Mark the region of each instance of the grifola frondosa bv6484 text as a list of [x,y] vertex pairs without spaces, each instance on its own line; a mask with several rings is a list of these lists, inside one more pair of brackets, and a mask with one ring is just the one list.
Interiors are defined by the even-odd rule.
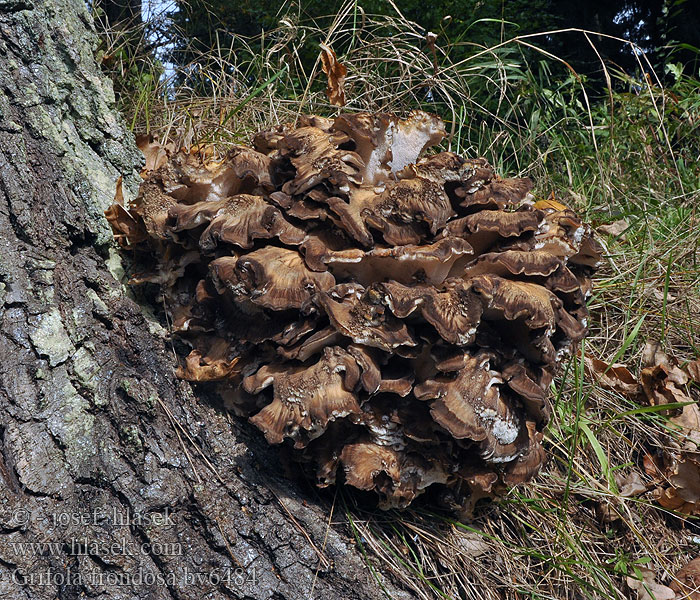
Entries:
[[131,281],[158,283],[176,336],[192,349],[177,372],[186,380],[217,382],[230,407],[261,430],[270,444],[288,443],[321,487],[340,482],[378,494],[381,507],[404,507],[430,487],[451,505],[469,510],[476,500],[532,478],[544,460],[541,432],[550,415],[547,392],[556,369],[586,333],[590,276],[600,257],[589,230],[572,211],[553,201],[534,202],[529,179],[500,179],[484,159],[468,159],[447,151],[420,157],[445,137],[444,125],[437,117],[416,111],[404,120],[385,114],[346,114],[333,119],[303,116],[295,126],[282,126],[257,134],[251,147],[236,147],[217,159],[180,151],[169,154],[160,167],[149,173],[129,208],[117,203],[106,212],[120,245],[136,252],[136,263],[152,266]]

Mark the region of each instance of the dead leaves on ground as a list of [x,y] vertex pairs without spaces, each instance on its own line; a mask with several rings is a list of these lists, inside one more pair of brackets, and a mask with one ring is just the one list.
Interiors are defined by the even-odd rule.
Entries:
[[656,494],[658,503],[665,508],[692,515],[700,514],[700,407],[689,395],[687,385],[691,378],[688,372],[672,364],[660,364],[642,369],[641,378],[644,392],[650,404],[656,406],[678,403],[685,403],[680,413],[669,418],[669,427],[676,431],[659,456],[652,460],[653,468],[646,472],[653,476],[658,486]]
[[645,401],[652,406],[669,406],[668,410],[658,412],[668,417],[669,434],[668,441],[656,455],[647,454],[644,459],[644,467],[647,474],[654,480],[656,501],[664,508],[692,515],[700,515],[700,405],[690,396],[688,384],[693,380],[700,383],[700,361],[693,361],[681,367],[660,350],[658,344],[649,344],[645,347],[642,358],[645,365],[638,378],[622,364],[608,365],[604,362],[588,356],[583,357],[587,375],[596,380],[603,388],[613,390],[635,401]]
[[680,455],[674,452],[663,457],[660,468],[651,471],[657,475],[660,486],[657,490],[657,501],[665,508],[692,515],[700,513],[700,461],[697,456],[684,456],[681,451]]
[[627,586],[636,593],[637,600],[700,600],[700,558],[696,558],[684,566],[676,573],[668,586],[656,582],[656,573],[652,569],[646,568],[639,569],[638,577],[627,576]]
[[679,600],[700,600],[700,558],[696,558],[686,565],[676,573],[674,580],[669,587],[677,593],[676,598]]
[[635,497],[646,492],[648,487],[644,482],[641,475],[638,471],[634,470],[626,475],[616,475],[616,482],[618,486],[620,496],[625,497]]
[[692,379],[697,382],[700,382],[700,360],[696,360],[688,363],[685,367],[686,370]]
[[630,225],[625,219],[620,219],[612,223],[603,225],[597,227],[597,231],[614,237],[618,237],[622,240],[626,240],[625,232],[629,229]]
[[603,361],[589,356],[584,356],[584,362],[586,373],[588,377],[596,380],[603,388],[615,391],[630,398],[637,398],[642,393],[642,387],[633,374],[623,364],[615,364],[609,365]]
[[631,590],[637,591],[637,600],[675,600],[676,596],[675,591],[664,585],[657,583],[655,574],[651,569],[644,568],[639,570],[643,579],[639,579],[627,576],[627,584]]

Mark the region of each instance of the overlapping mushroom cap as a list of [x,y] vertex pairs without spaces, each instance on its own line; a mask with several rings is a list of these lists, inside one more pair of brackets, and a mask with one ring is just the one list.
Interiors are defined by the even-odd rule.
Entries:
[[381,507],[405,506],[430,487],[466,511],[479,499],[531,478],[544,460],[540,433],[550,415],[546,391],[559,364],[586,334],[586,295],[600,253],[587,228],[573,212],[554,202],[534,202],[529,179],[500,179],[484,159],[467,159],[446,151],[421,158],[424,151],[442,140],[445,128],[439,118],[417,111],[404,120],[383,114],[342,115],[334,120],[312,117],[256,135],[253,148],[238,147],[216,162],[181,152],[148,176],[131,207],[113,206],[107,216],[121,245],[137,251],[151,269],[133,279],[160,284],[175,334],[193,349],[177,372],[187,380],[220,382],[235,413],[249,417],[271,444],[289,443],[321,487],[340,482],[378,494]]

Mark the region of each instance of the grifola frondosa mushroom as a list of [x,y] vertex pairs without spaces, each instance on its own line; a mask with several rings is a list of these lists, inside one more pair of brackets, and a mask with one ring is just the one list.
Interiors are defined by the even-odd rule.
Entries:
[[218,381],[237,414],[247,416],[271,444],[289,443],[321,487],[341,482],[378,494],[382,507],[403,507],[431,487],[462,509],[534,476],[544,459],[540,434],[550,414],[546,391],[560,362],[586,334],[586,295],[600,254],[589,230],[573,212],[554,202],[534,202],[529,179],[500,179],[484,159],[469,160],[447,151],[420,158],[425,149],[440,142],[445,133],[441,120],[417,111],[404,120],[388,115],[354,114],[331,119],[306,117],[295,127],[283,125],[255,136],[254,148],[236,148],[216,162],[181,152],[148,176],[131,207],[114,206],[107,215],[121,244],[140,253],[153,268],[134,279],[160,283],[174,333],[192,349],[177,373],[190,381]]

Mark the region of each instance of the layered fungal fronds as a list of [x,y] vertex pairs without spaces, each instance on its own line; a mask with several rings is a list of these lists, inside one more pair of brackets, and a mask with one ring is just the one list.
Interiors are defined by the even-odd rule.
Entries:
[[167,164],[149,174],[131,207],[115,204],[107,214],[120,244],[137,252],[137,263],[151,266],[133,281],[159,284],[174,334],[191,349],[178,370],[189,381],[216,381],[232,409],[258,427],[270,444],[287,444],[321,487],[341,482],[378,495],[381,507],[404,507],[429,488],[450,503],[468,510],[476,500],[532,478],[544,460],[541,430],[551,414],[546,394],[556,369],[586,334],[586,298],[599,253],[588,228],[572,211],[553,201],[534,202],[529,179],[501,179],[484,159],[468,159],[446,151],[422,156],[446,135],[439,118],[416,111],[404,120],[383,114],[345,114],[333,120],[312,117],[256,135],[252,148],[238,147],[217,161],[182,152],[170,156]]

